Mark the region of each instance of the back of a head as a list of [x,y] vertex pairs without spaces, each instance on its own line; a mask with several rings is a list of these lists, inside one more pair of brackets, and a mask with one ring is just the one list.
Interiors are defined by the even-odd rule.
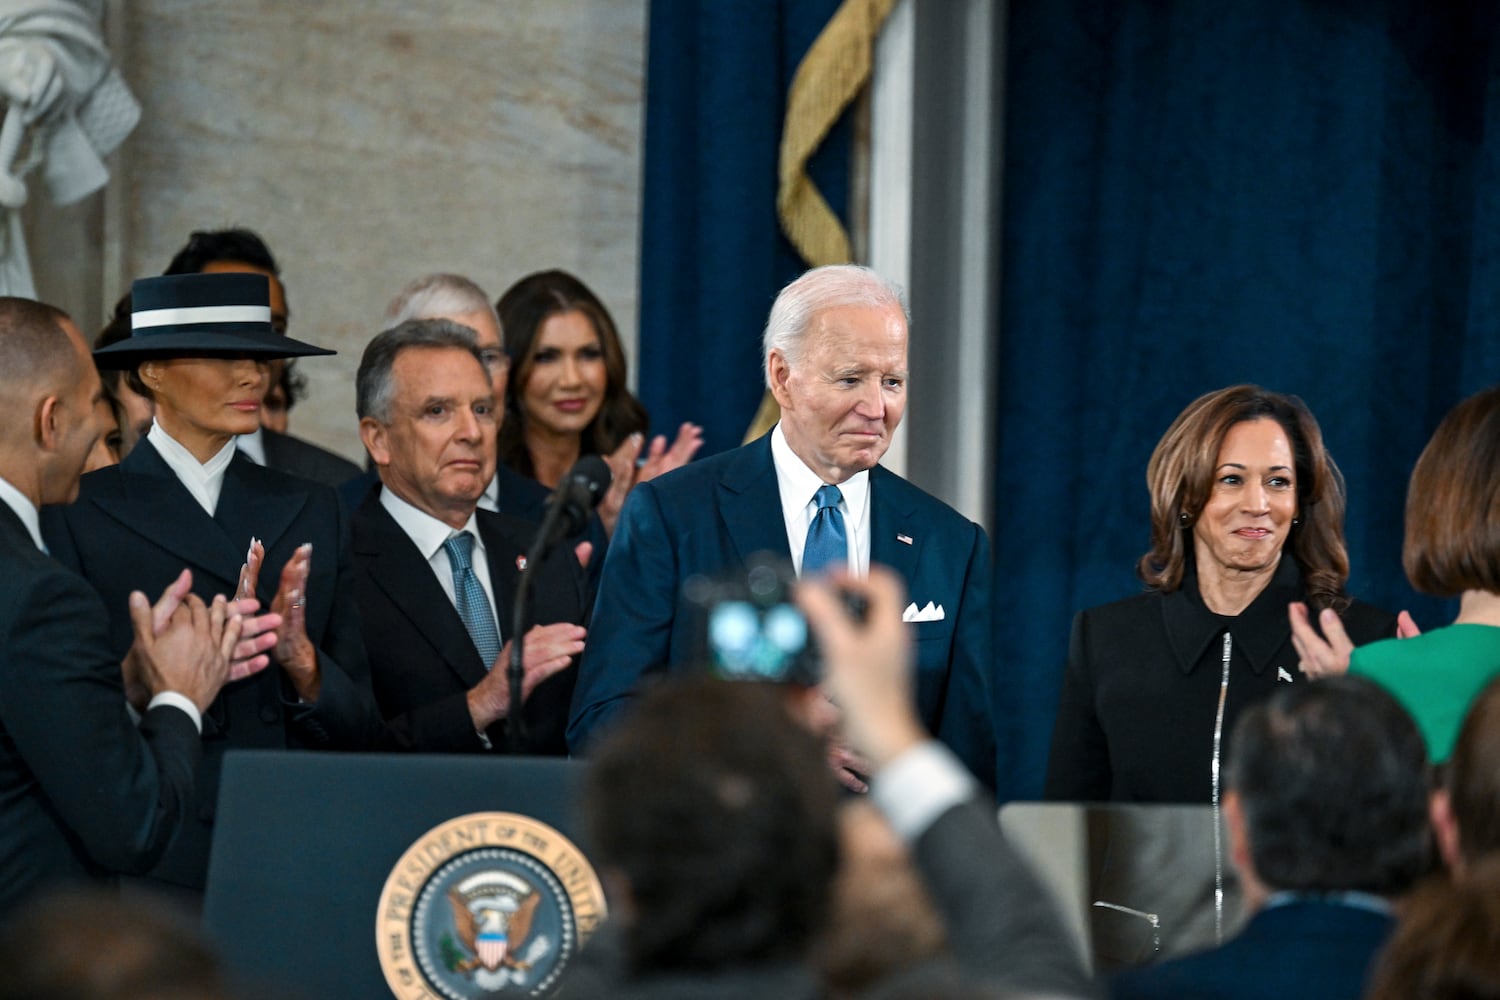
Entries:
[[1405,891],[1427,871],[1430,863],[1425,745],[1413,720],[1388,692],[1363,678],[1346,676],[1282,687],[1269,699],[1246,710],[1234,730],[1229,749],[1228,787],[1239,795],[1256,876],[1273,891],[1359,891],[1388,896]]
[[673,968],[709,969],[767,962],[804,960],[826,921],[837,858],[835,819],[836,791],[816,738],[790,717],[781,687],[695,677],[666,683],[646,693],[592,756],[584,807],[599,867],[623,875],[632,898],[624,934],[629,963],[636,973]]
[[1396,931],[1383,950],[1372,976],[1368,1000],[1500,1000],[1500,858],[1491,858],[1477,866],[1466,878],[1455,882],[1436,878],[1403,901]]
[[385,327],[391,328],[409,320],[456,316],[484,312],[494,315],[494,308],[483,289],[467,277],[449,273],[433,273],[416,279],[403,288],[387,306],[384,319]]
[[199,273],[210,264],[217,262],[239,262],[279,276],[280,270],[269,248],[260,236],[248,228],[234,227],[217,230],[194,231],[185,246],[174,255],[163,274],[172,275]]
[[67,314],[52,306],[29,299],[14,297],[0,297],[0,402],[7,414],[6,424],[19,432],[27,421],[22,415],[22,408],[31,400],[62,389],[80,374],[77,349],[61,325]]
[[1500,856],[1500,678],[1490,682],[1470,706],[1447,767],[1445,783],[1449,795],[1453,818],[1458,828],[1459,850],[1466,864],[1473,864],[1490,855]]
[[1413,586],[1420,591],[1448,598],[1472,589],[1500,593],[1500,385],[1471,395],[1448,413],[1433,434],[1414,467],[1408,489],[1402,564]]
[[101,890],[63,892],[41,898],[15,912],[0,935],[0,1000],[227,1000],[229,994],[221,978],[218,961],[190,922],[174,911],[137,901],[129,903]]

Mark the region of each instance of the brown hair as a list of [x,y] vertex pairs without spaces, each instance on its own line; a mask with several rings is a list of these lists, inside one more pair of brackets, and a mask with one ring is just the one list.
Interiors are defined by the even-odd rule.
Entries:
[[1373,972],[1367,1000],[1500,1000],[1500,859],[1492,859],[1458,882],[1436,879],[1416,891],[1401,905],[1398,928],[1384,949]]
[[835,810],[838,796],[818,739],[789,713],[781,685],[726,681],[701,673],[671,678],[645,692],[622,723],[593,751],[584,782],[583,809],[598,865],[624,875],[635,906],[621,919],[627,964],[634,974],[664,968],[717,968],[732,965],[806,960],[828,921],[838,852]]
[[499,459],[521,474],[534,476],[534,467],[524,439],[525,416],[520,399],[534,364],[536,341],[544,321],[554,315],[578,310],[590,320],[599,339],[606,370],[606,386],[600,410],[581,434],[580,455],[610,453],[632,433],[647,431],[647,411],[627,388],[627,367],[618,332],[611,317],[601,301],[581,280],[560,269],[531,273],[510,287],[496,303],[506,352],[514,360],[505,400],[505,417],[498,436]]
[[1157,445],[1148,464],[1147,483],[1151,498],[1151,549],[1137,562],[1137,575],[1152,589],[1171,593],[1181,585],[1192,553],[1191,527],[1211,494],[1219,451],[1232,425],[1263,418],[1275,419],[1286,434],[1293,449],[1299,521],[1289,539],[1290,551],[1303,573],[1308,600],[1315,608],[1344,608],[1348,603],[1345,587],[1349,570],[1343,531],[1345,500],[1343,477],[1324,446],[1320,428],[1304,402],[1296,396],[1272,392],[1255,385],[1236,385],[1202,395],[1180,413]]
[[1453,818],[1458,828],[1460,850],[1466,863],[1472,865],[1485,855],[1500,852],[1500,678],[1489,683],[1470,705],[1446,770],[1445,784],[1449,794]]
[[1475,394],[1458,405],[1442,421],[1416,463],[1408,487],[1403,563],[1407,576],[1417,590],[1449,598],[1469,589],[1500,593],[1500,385]]

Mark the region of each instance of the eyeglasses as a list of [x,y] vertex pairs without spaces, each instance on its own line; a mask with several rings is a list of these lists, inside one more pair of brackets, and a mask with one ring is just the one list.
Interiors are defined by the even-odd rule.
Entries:
[[479,353],[480,358],[487,370],[493,374],[508,370],[511,360],[504,350],[497,348],[480,348]]

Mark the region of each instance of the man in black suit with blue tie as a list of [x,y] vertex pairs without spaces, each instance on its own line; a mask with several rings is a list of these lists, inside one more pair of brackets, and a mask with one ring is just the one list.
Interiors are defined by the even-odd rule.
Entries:
[[[781,421],[769,434],[741,448],[700,461],[633,488],[621,515],[604,563],[587,652],[582,663],[569,726],[569,747],[579,753],[628,703],[647,674],[692,667],[694,633],[681,586],[692,575],[720,576],[741,569],[752,555],[766,551],[788,560],[801,575],[842,563],[861,576],[872,563],[890,566],[903,580],[913,601],[905,610],[916,650],[915,692],[923,722],[987,785],[994,787],[996,765],[991,700],[990,549],[983,529],[879,464],[904,413],[908,369],[907,314],[899,291],[867,268],[843,265],[810,270],[781,291],[772,308],[763,338],[766,381],[781,409]],[[860,776],[840,774],[856,787]]]
[[[408,320],[378,335],[366,349],[357,374],[357,403],[362,438],[381,480],[364,499],[353,519],[355,584],[375,694],[390,727],[415,750],[435,752],[503,751],[511,747],[513,712],[506,672],[510,648],[511,610],[535,525],[519,518],[479,508],[479,500],[494,474],[499,406],[472,328],[446,319]],[[586,609],[584,574],[572,547],[562,545],[533,569],[532,606],[538,623],[523,637],[525,753],[565,754],[564,729],[574,680],[573,659],[583,646]]]

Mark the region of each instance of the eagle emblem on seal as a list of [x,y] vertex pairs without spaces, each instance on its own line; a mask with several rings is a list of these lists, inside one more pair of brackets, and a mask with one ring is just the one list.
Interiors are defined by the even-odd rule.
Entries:
[[491,981],[497,971],[505,981],[522,982],[527,971],[550,950],[551,944],[544,936],[532,936],[533,919],[542,897],[534,886],[513,872],[490,870],[474,874],[448,890],[447,895],[461,952],[457,947],[444,947],[445,964],[452,972],[467,975],[483,970],[479,978]]

